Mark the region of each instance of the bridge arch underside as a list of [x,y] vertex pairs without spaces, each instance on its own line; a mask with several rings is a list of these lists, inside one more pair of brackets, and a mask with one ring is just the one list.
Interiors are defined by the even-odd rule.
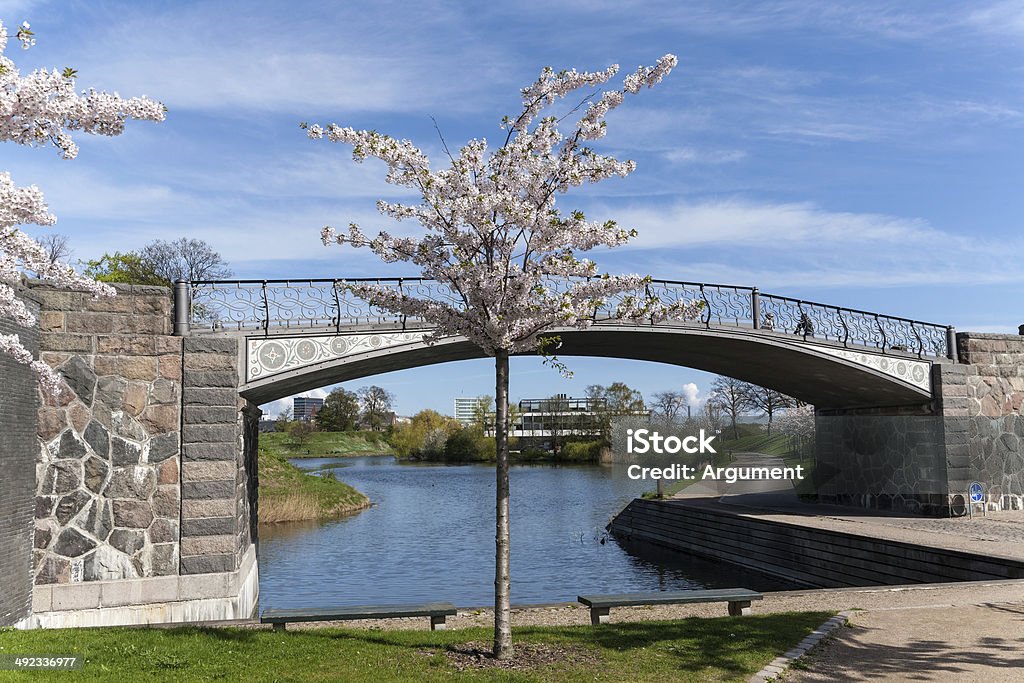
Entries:
[[[930,364],[909,356],[887,355],[880,365],[911,365],[919,381],[904,381],[863,361],[879,362],[879,354],[865,350],[863,355],[842,348],[811,344],[788,335],[728,329],[646,327],[633,325],[610,326],[598,325],[586,330],[559,330],[562,341],[558,357],[585,356],[651,361],[692,368],[729,376],[772,388],[816,406],[820,410],[865,408],[928,407],[932,402]],[[258,405],[329,384],[433,364],[486,357],[478,347],[459,337],[428,345],[418,340],[384,347],[264,375],[239,386],[241,395]]]

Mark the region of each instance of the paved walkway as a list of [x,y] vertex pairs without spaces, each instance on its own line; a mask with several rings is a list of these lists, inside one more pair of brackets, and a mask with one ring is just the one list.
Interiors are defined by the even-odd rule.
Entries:
[[799,683],[845,681],[896,681],[1015,682],[1024,680],[1024,603],[1004,603],[973,606],[890,609],[878,609],[850,616],[849,627],[836,630],[834,638],[823,643],[806,656],[807,670],[789,669],[783,681]]
[[[974,517],[936,518],[856,508],[803,503],[795,495],[788,481],[740,481],[732,485],[722,482],[697,482],[672,497],[692,505],[719,507],[735,514],[847,533],[1002,557],[1024,560],[1024,511],[990,511],[986,517],[978,513]],[[732,466],[781,466],[781,459],[754,453],[737,453]]]

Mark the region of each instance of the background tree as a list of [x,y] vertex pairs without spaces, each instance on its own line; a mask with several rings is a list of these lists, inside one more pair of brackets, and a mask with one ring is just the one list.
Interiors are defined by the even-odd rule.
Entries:
[[[8,34],[6,26],[0,21],[0,141],[31,146],[53,145],[66,160],[76,158],[79,149],[71,136],[72,131],[113,136],[122,134],[127,118],[164,121],[165,109],[162,104],[143,97],[125,100],[114,94],[92,91],[80,95],[76,92],[77,72],[69,67],[62,72],[39,69],[23,77],[7,54]],[[57,286],[76,289],[98,296],[113,296],[113,289],[82,276],[61,261],[51,261],[47,249],[16,226],[23,225],[52,225],[57,220],[49,211],[41,191],[35,187],[16,187],[9,173],[0,171],[0,315],[11,317],[21,326],[30,327],[36,324],[36,319],[16,296],[15,288],[20,285],[21,271],[29,271]],[[60,377],[45,363],[34,359],[16,334],[0,334],[0,351],[33,368],[47,391],[56,394],[60,389]],[[26,49],[36,42],[28,23],[22,23],[14,36]]]
[[[154,240],[137,251],[117,252],[102,255],[99,259],[84,262],[84,272],[101,281],[108,282],[170,286],[178,279],[190,281],[224,279],[231,276],[232,272],[220,254],[203,240],[182,237],[172,241]],[[194,297],[200,288],[194,285],[192,292]]]
[[488,395],[478,397],[474,404],[472,419],[473,424],[481,433],[486,434],[493,431],[494,427],[494,400],[492,396]]
[[292,409],[289,407],[281,411],[278,415],[275,422],[275,432],[286,432],[288,426],[292,420]]
[[729,418],[733,432],[733,439],[739,439],[737,420],[739,416],[750,408],[745,387],[746,383],[730,377],[718,376],[713,382],[707,404],[720,411]]
[[389,423],[389,418],[394,401],[394,395],[379,386],[371,385],[358,389],[358,395],[361,407],[361,420],[368,428],[377,431],[382,431]]
[[667,423],[674,423],[682,411],[686,408],[688,401],[687,397],[683,392],[670,390],[655,393],[652,397],[652,404],[653,410],[664,418]]
[[151,263],[147,261],[137,252],[116,252],[112,254],[104,254],[98,259],[83,262],[83,274],[102,282],[131,284],[152,285],[170,287],[173,283],[169,280],[159,275]]
[[612,421],[617,417],[628,416],[636,416],[645,412],[646,408],[642,394],[622,382],[613,382],[610,386],[596,385],[590,385],[585,388],[585,396],[590,399],[594,422],[594,428],[598,430],[606,441],[610,438]]
[[[155,240],[143,247],[139,254],[143,261],[149,265],[157,276],[171,283],[179,279],[190,281],[226,279],[233,274],[231,270],[218,252],[203,240],[183,237],[173,241]],[[192,295],[196,295],[198,288],[193,284]]]
[[780,392],[751,383],[743,383],[741,390],[745,398],[746,403],[749,408],[759,411],[768,417],[767,434],[771,434],[773,419],[775,413],[789,407],[796,405],[796,400]]
[[[356,162],[374,156],[387,164],[387,182],[417,191],[422,201],[414,206],[378,201],[380,213],[397,220],[414,219],[427,231],[424,237],[396,237],[383,231],[369,239],[354,222],[344,235],[327,226],[321,232],[323,241],[369,248],[385,262],[411,262],[437,284],[437,295],[420,298],[398,290],[370,283],[349,284],[351,292],[388,311],[426,320],[434,330],[428,341],[459,334],[495,358],[496,442],[495,626],[494,655],[500,659],[511,655],[510,597],[508,355],[550,349],[551,339],[543,334],[559,327],[588,327],[599,309],[609,305],[621,318],[657,320],[668,316],[695,317],[700,307],[684,300],[667,307],[644,293],[649,277],[600,275],[594,262],[576,255],[595,248],[625,245],[637,232],[620,228],[614,221],[590,221],[578,210],[565,215],[555,206],[556,196],[577,185],[630,174],[636,166],[598,153],[586,144],[606,134],[605,115],[622,103],[626,95],[657,84],[678,62],[667,54],[653,67],[642,67],[625,78],[622,88],[586,95],[571,115],[590,102],[566,136],[557,127],[567,117],[536,117],[557,100],[580,89],[603,85],[618,71],[617,65],[592,73],[544,69],[537,80],[521,91],[523,106],[518,116],[503,118],[504,142],[490,153],[485,140],[472,140],[452,156],[448,167],[434,172],[427,157],[411,143],[368,130],[303,124],[311,138],[351,144]],[[550,354],[546,359],[564,370]]]
[[314,431],[312,424],[304,420],[296,420],[288,423],[287,429],[287,433],[292,444],[300,447],[305,445],[311,437]]
[[315,418],[318,429],[322,431],[347,431],[356,429],[358,425],[361,407],[358,395],[354,392],[339,387],[331,391],[325,399]]
[[70,237],[64,234],[51,232],[41,235],[36,238],[37,242],[45,249],[47,261],[52,264],[57,263],[68,262],[73,252],[70,245]]
[[461,425],[456,421],[433,410],[425,409],[415,414],[409,423],[395,426],[390,438],[390,443],[400,457],[420,456],[429,459],[438,459],[444,456],[448,436],[458,431]]
[[792,449],[799,454],[802,463],[806,454],[813,442],[815,435],[815,410],[813,406],[797,401],[794,405],[784,410],[777,420],[777,431],[789,438]]

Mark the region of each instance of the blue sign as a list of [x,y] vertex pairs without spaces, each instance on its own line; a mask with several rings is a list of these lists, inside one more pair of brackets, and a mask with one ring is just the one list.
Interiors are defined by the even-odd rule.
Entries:
[[981,503],[984,499],[984,492],[982,484],[978,482],[973,482],[969,488],[969,494],[971,503]]

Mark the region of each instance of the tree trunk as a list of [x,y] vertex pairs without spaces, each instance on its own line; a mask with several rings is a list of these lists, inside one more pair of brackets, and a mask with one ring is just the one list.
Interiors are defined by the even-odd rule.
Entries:
[[495,356],[496,382],[496,505],[494,641],[494,656],[499,659],[512,657],[510,594],[510,533],[509,502],[510,498],[509,477],[508,409],[509,379],[509,359],[507,351],[498,351]]

